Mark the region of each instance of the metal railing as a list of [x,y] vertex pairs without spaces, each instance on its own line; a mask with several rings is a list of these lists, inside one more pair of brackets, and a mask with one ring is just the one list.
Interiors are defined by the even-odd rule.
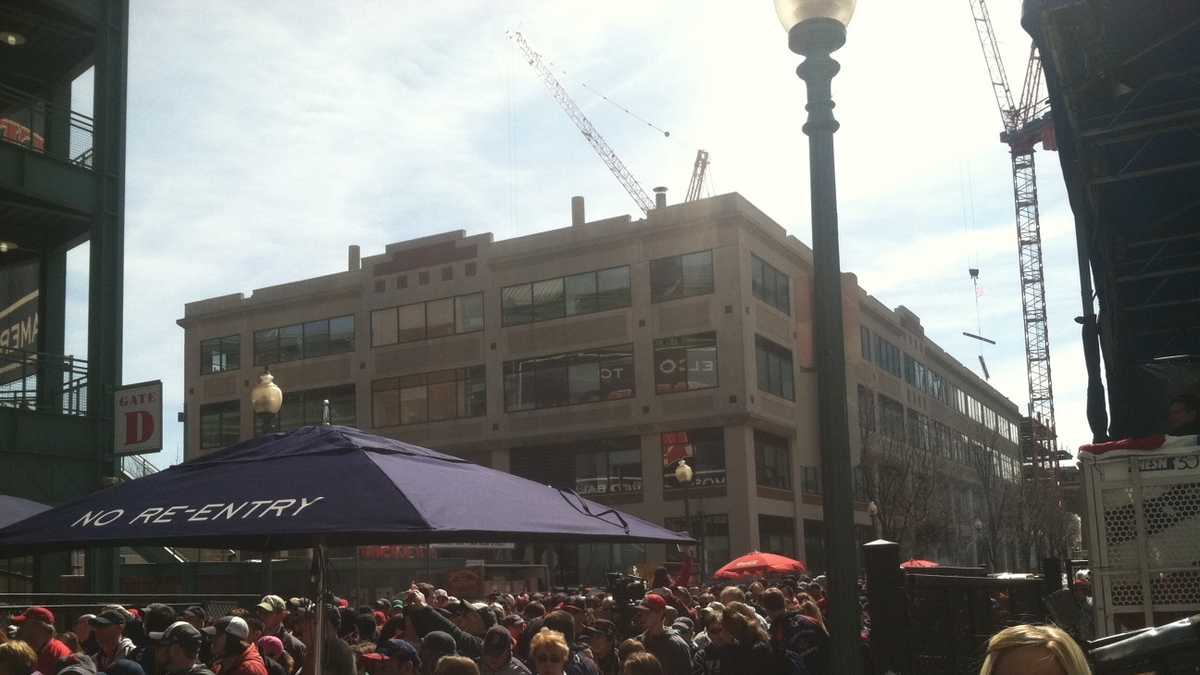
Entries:
[[[94,127],[92,118],[72,110],[66,110],[56,106],[46,100],[7,85],[0,84],[0,140],[20,146],[34,152],[58,158],[71,164],[89,169],[93,168]],[[54,138],[53,130],[60,127],[68,136],[65,140]],[[51,129],[48,148],[47,129]]]
[[121,466],[121,470],[130,480],[134,480],[148,476],[159,471],[155,465],[142,457],[137,455],[125,455],[120,458]]
[[88,414],[87,389],[88,366],[86,361],[70,356],[46,354],[4,347],[0,347],[0,406],[17,408],[57,414],[83,416]]

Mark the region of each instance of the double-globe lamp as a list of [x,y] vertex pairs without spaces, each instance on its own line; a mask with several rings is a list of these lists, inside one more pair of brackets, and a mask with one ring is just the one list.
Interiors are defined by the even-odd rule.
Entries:
[[831,614],[829,618],[830,646],[829,672],[856,675],[862,672],[859,642],[860,630],[852,473],[848,422],[840,263],[833,137],[839,126],[834,116],[831,83],[840,66],[830,55],[845,43],[846,27],[855,11],[855,0],[775,0],[776,12],[788,35],[790,49],[806,58],[796,71],[806,84],[808,117],[802,129],[809,138],[810,185],[813,263],[814,358],[817,370],[819,443],[824,487],[823,504]]

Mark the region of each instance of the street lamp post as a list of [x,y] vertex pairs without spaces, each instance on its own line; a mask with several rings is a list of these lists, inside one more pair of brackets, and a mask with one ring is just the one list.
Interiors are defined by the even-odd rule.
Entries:
[[[775,0],[776,12],[789,37],[789,49],[805,57],[796,74],[806,82],[808,118],[802,129],[809,137],[810,183],[813,262],[814,333],[815,361],[817,365],[819,442],[824,486],[823,505],[831,604],[834,608],[856,608],[858,604],[856,541],[854,531],[853,489],[848,420],[833,135],[839,125],[833,115],[831,83],[840,66],[830,55],[844,44],[847,24],[854,13],[855,0]],[[830,617],[830,671],[855,675],[861,672],[859,612],[834,610]]]
[[258,422],[257,427],[261,428],[263,433],[268,433],[276,430],[278,413],[281,408],[283,395],[281,390],[274,382],[274,378],[271,374],[268,367],[264,367],[264,372],[260,374],[258,383],[251,389],[250,396],[252,407]]
[[683,487],[684,493],[685,529],[691,536],[693,530],[693,523],[691,518],[689,493],[691,484],[694,478],[694,470],[687,464],[686,460],[681,460],[677,466],[674,473],[677,483]]
[[[282,405],[282,391],[274,382],[274,378],[271,374],[268,367],[264,367],[264,371],[259,377],[258,383],[251,389],[250,398],[256,421],[256,427],[260,427],[263,433],[269,433],[276,430],[279,411]],[[263,575],[264,587],[269,592],[273,583],[273,552],[268,550],[263,553]]]

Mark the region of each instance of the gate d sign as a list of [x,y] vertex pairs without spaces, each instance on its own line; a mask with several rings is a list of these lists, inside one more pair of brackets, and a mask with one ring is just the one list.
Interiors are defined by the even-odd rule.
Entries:
[[119,387],[114,393],[114,454],[119,455],[152,453],[162,449],[162,422],[163,418],[162,395],[162,384],[160,380]]

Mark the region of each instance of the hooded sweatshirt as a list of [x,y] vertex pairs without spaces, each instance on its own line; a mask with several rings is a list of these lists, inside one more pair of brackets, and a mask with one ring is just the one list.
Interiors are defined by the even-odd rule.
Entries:
[[238,657],[227,664],[222,662],[218,668],[213,669],[220,675],[268,675],[265,664],[255,644],[250,644]]

